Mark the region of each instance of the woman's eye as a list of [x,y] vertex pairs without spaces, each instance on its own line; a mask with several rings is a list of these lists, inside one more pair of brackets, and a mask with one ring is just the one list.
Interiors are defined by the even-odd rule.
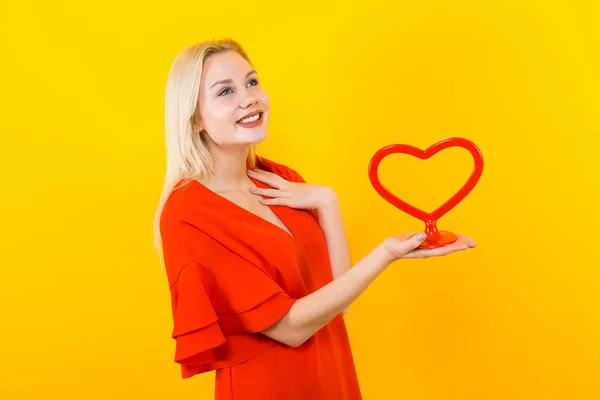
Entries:
[[[229,94],[231,91],[231,89],[229,88],[225,88],[217,95],[220,96],[221,96]],[[258,81],[257,79],[253,79],[248,82],[248,86],[254,86],[258,85]]]

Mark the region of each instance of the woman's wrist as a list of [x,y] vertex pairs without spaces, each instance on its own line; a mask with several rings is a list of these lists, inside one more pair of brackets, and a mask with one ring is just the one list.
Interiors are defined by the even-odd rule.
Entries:
[[390,250],[389,250],[385,241],[382,241],[374,250],[374,252],[377,253],[377,257],[381,260],[381,262],[387,266],[397,260],[398,260],[398,258],[394,256]]
[[327,212],[331,210],[339,207],[339,199],[335,190],[329,187],[323,187],[320,196],[320,200],[317,207],[317,211],[322,212]]

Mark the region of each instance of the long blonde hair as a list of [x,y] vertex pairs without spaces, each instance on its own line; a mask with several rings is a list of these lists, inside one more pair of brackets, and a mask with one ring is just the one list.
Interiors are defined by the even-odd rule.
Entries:
[[[154,244],[157,251],[162,265],[163,260],[162,243],[160,228],[160,222],[162,211],[166,201],[178,182],[183,179],[185,184],[190,180],[214,173],[213,163],[204,138],[205,131],[201,132],[193,132],[194,118],[199,118],[199,111],[197,102],[203,65],[206,59],[214,54],[230,51],[236,52],[252,65],[251,61],[239,43],[231,39],[211,40],[194,44],[184,49],[175,59],[169,71],[166,88],[165,107],[165,125],[167,160],[165,180],[153,222]],[[255,167],[255,145],[251,145],[247,160],[251,166]]]

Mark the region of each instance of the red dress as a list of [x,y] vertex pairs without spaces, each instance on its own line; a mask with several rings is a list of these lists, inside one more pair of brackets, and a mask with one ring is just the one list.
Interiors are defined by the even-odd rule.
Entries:
[[[183,379],[207,371],[216,370],[215,400],[359,400],[361,396],[343,315],[337,316],[299,347],[290,347],[259,333],[280,319],[297,300],[333,281],[325,237],[318,223],[316,211],[299,210],[283,206],[269,206],[294,235],[289,235],[286,231],[210,190],[198,181],[192,181],[173,192],[165,204],[161,220],[164,259],[170,287],[174,325],[172,336],[176,341],[175,362],[180,363]],[[305,182],[298,173],[288,167],[257,156],[257,167],[277,174],[290,181]],[[258,187],[269,187],[259,181],[253,180]]]

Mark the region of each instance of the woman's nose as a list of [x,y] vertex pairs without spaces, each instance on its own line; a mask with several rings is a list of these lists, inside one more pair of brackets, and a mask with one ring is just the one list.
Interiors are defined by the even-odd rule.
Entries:
[[246,108],[253,105],[257,103],[257,97],[248,91],[245,91],[242,99],[240,103],[240,107],[242,108]]

